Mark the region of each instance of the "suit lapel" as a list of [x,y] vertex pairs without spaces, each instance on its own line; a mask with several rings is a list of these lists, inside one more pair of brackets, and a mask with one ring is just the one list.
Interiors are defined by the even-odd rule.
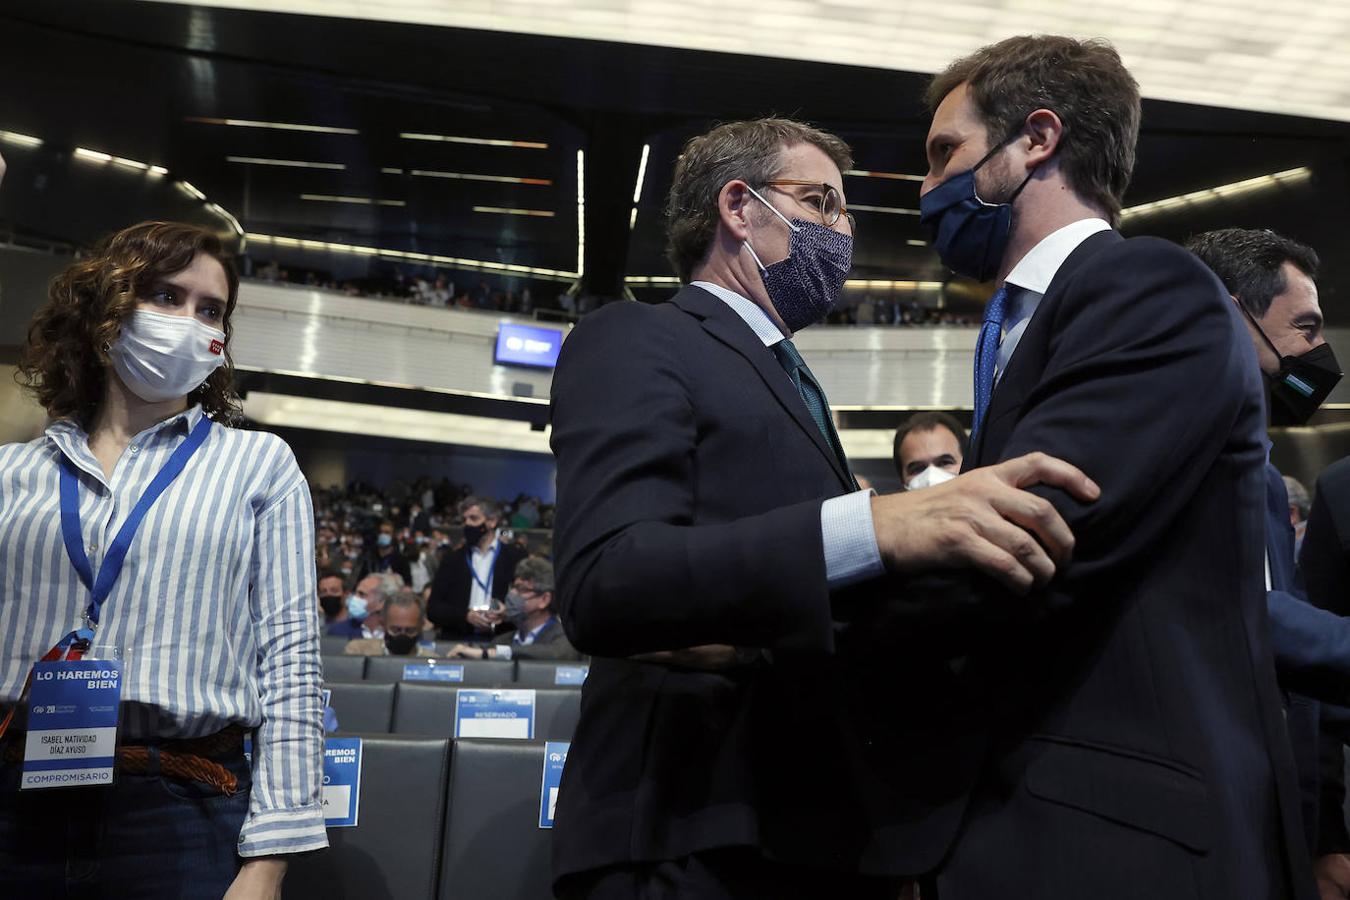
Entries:
[[[1078,271],[1094,256],[1107,247],[1122,240],[1122,236],[1113,229],[1090,235],[1069,254],[1055,274],[1023,333],[1018,350],[1043,329],[1046,311],[1059,301],[1059,297]],[[994,387],[985,421],[977,431],[971,455],[975,466],[987,465],[991,460],[986,459],[986,439],[990,431],[989,426],[1021,401],[1027,391],[1014,388],[1023,377],[1029,354],[1019,352],[1012,355],[1007,367]],[[1001,451],[1001,446],[990,450],[996,453]]]
[[674,304],[699,319],[706,332],[741,355],[751,364],[783,408],[814,444],[846,487],[852,487],[851,475],[844,471],[838,458],[813,420],[794,384],[777,360],[772,350],[764,345],[746,322],[724,302],[701,288],[686,286],[670,300]]

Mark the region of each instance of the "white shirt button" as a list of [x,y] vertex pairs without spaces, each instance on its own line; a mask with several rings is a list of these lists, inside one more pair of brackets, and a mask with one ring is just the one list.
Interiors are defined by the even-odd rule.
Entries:
[[87,552],[92,553],[97,552],[99,548],[97,544],[90,544],[87,549]]
[[139,445],[130,445],[129,449],[131,453],[136,454],[140,452]]

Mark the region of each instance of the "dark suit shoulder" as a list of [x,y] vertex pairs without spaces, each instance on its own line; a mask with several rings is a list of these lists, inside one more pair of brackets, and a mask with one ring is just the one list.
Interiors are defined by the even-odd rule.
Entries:
[[610,303],[589,314],[576,325],[563,345],[563,354],[567,353],[568,344],[579,342],[589,348],[595,344],[631,346],[635,342],[650,346],[669,345],[672,332],[697,327],[696,321],[669,301],[653,304],[629,301]]
[[1338,494],[1343,491],[1350,489],[1350,455],[1329,465],[1316,478],[1317,492],[1327,489]]

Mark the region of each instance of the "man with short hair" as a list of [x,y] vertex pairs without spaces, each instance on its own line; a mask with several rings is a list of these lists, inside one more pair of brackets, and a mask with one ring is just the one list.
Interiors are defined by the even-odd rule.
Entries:
[[517,566],[511,589],[505,597],[501,612],[504,620],[514,626],[514,630],[494,637],[490,646],[473,646],[461,643],[451,649],[449,656],[466,658],[577,660],[582,657],[570,644],[553,608],[554,577],[552,564],[545,560],[531,556]]
[[903,486],[910,491],[948,482],[959,474],[966,450],[966,432],[959,422],[949,414],[935,411],[914,413],[895,433],[893,455],[897,472],[901,477]]
[[[575,648],[594,657],[559,796],[553,841],[555,889],[561,898],[662,897],[895,898],[900,874],[881,788],[906,758],[888,751],[883,762],[869,733],[876,719],[893,719],[885,702],[862,724],[849,717],[856,691],[836,643],[837,628],[876,601],[867,582],[891,570],[900,579],[932,566],[977,567],[1019,592],[1051,579],[1073,542],[1045,501],[1019,488],[1052,481],[1090,502],[1096,489],[1074,468],[1035,454],[927,491],[877,497],[857,488],[823,390],[790,338],[834,309],[851,266],[853,223],[846,210],[842,173],[851,167],[850,150],[839,138],[793,120],[762,119],[724,124],[689,141],[678,161],[668,204],[669,256],[685,286],[665,304],[611,303],[580,322],[563,345],[552,388],[552,446],[558,466],[555,534],[560,616]],[[905,629],[921,645],[914,654],[894,654],[890,679],[916,683],[952,677],[947,667],[915,666],[924,656],[919,629]]]
[[502,620],[498,608],[510,588],[516,567],[528,554],[516,544],[501,541],[498,532],[501,521],[501,506],[491,499],[471,496],[460,502],[459,511],[463,521],[464,546],[458,550],[448,550],[443,554],[433,581],[427,617],[438,627],[441,640],[489,640]]
[[920,813],[895,817],[904,858],[919,870],[934,868],[940,900],[981,900],[1001,896],[1046,900],[1314,896],[1293,767],[1272,660],[1264,592],[1264,409],[1259,371],[1239,313],[1214,274],[1183,248],[1153,237],[1125,239],[1114,230],[1134,162],[1140,115],[1138,86],[1109,44],[1056,36],[1010,37],[953,63],[929,85],[928,173],[920,191],[920,216],[943,263],[958,273],[995,284],[976,348],[974,422],[967,470],[1037,449],[1074,463],[1102,486],[1101,498],[1089,507],[1036,487],[1061,513],[1077,537],[1072,560],[1019,608],[999,589],[957,576],[908,586],[911,602],[926,588],[971,615],[951,648],[956,686],[935,684],[923,712],[890,705],[888,715],[924,726],[923,738],[896,733],[894,741],[929,746],[932,763],[914,776]]
[[1311,497],[1306,487],[1298,479],[1284,474],[1283,479],[1288,497],[1289,518],[1294,531],[1294,543],[1296,560],[1301,548],[1311,509]]
[[[1268,459],[1270,441],[1266,438],[1266,594],[1275,664],[1285,694],[1286,722],[1303,792],[1303,817],[1309,851],[1316,856],[1318,877],[1344,868],[1342,835],[1346,832],[1338,787],[1343,777],[1339,764],[1329,774],[1321,763],[1322,756],[1342,757],[1344,710],[1323,709],[1319,701],[1340,706],[1350,702],[1350,654],[1350,620],[1310,605],[1297,574],[1294,523],[1299,514],[1285,485],[1294,480],[1307,505],[1306,491],[1295,480],[1284,477]],[[1339,379],[1340,368],[1322,333],[1322,318],[1315,281],[1319,261],[1313,249],[1269,230],[1228,228],[1195,236],[1186,245],[1219,276],[1242,315],[1268,387],[1269,416],[1286,424],[1304,424]],[[1333,815],[1342,817],[1338,826],[1323,826]],[[1290,377],[1305,390],[1291,390]]]
[[327,634],[345,636],[349,639],[383,637],[382,608],[387,597],[397,592],[402,586],[397,575],[387,574],[370,574],[357,582],[346,602],[347,618],[332,625],[327,630]]
[[369,549],[358,570],[358,579],[370,574],[393,573],[400,577],[404,586],[412,586],[411,568],[408,561],[400,550],[396,539],[394,523],[387,519],[380,522],[373,543],[373,549]]
[[339,572],[329,569],[319,571],[317,579],[317,588],[319,607],[324,620],[325,633],[332,633],[332,626],[347,620],[349,616],[346,606],[345,580]]
[[382,608],[383,636],[351,640],[344,648],[344,654],[366,656],[435,656],[435,651],[422,645],[422,635],[425,622],[424,609],[420,596],[409,590],[401,590],[386,599]]

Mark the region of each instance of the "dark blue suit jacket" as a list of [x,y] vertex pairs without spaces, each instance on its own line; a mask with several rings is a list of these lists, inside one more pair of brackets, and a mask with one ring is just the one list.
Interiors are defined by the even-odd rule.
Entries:
[[[974,468],[1040,450],[1078,465],[1103,487],[1099,501],[1082,505],[1051,489],[1033,489],[1054,503],[1077,536],[1073,559],[1047,588],[1023,603],[987,583],[966,578],[967,588],[914,578],[901,605],[877,624],[901,631],[923,605],[945,601],[969,647],[957,666],[973,685],[960,702],[983,704],[989,749],[972,776],[965,816],[936,877],[941,900],[987,900],[992,897],[1080,900],[1315,897],[1271,647],[1264,583],[1265,505],[1265,414],[1260,377],[1250,340],[1223,286],[1197,259],[1169,242],[1103,232],[1085,240],[1061,266],[1031,320],[994,394],[965,464]],[[948,827],[935,815],[929,828]]]

